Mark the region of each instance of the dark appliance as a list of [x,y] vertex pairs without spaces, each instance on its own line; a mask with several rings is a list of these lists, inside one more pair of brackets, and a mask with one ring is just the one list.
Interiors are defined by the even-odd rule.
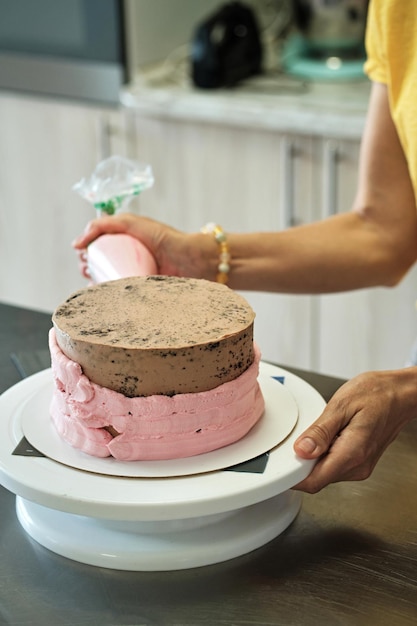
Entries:
[[262,47],[257,22],[252,9],[240,2],[230,2],[222,7],[207,19],[197,26],[193,35],[191,51],[191,72],[194,85],[200,88],[210,89],[222,87],[232,87],[244,79],[261,72],[262,58]]

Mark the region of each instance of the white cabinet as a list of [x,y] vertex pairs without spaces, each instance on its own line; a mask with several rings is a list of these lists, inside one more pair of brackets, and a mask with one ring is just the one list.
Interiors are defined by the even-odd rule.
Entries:
[[[218,221],[228,231],[278,230],[296,224],[314,221],[335,213],[350,210],[356,190],[359,152],[359,140],[338,139],[199,122],[183,121],[131,113],[131,133],[136,142],[131,146],[132,156],[151,163],[155,172],[155,187],[140,198],[141,212],[188,231],[197,231],[206,221]],[[416,269],[395,289],[371,289],[325,296],[309,296],[244,293],[257,313],[255,336],[261,348],[264,359],[350,378],[362,370],[402,367],[415,337],[416,314],[414,305],[416,277]]]
[[73,183],[90,174],[106,150],[111,149],[105,132],[110,118],[114,125],[118,118],[117,112],[70,104],[56,100],[1,94],[0,99],[0,190],[1,198],[0,221],[0,299],[5,302],[50,311],[73,291],[86,284],[79,274],[76,256],[71,246],[72,239],[81,231],[88,220],[94,216],[94,210],[72,190]]
[[[141,213],[169,223],[176,227],[190,232],[199,230],[207,221],[216,221],[229,231],[268,231],[283,228],[289,223],[311,220],[313,213],[311,190],[313,140],[279,133],[205,123],[171,120],[131,114],[133,133],[136,139],[132,154],[135,158],[151,163],[155,173],[155,187],[139,198]],[[264,359],[301,367],[310,367],[316,334],[312,328],[315,323],[315,303],[311,297],[244,292],[256,312],[255,335]]]

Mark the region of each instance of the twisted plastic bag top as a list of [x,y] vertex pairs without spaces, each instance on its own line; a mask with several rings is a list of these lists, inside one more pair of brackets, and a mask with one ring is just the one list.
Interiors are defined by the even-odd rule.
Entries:
[[132,161],[120,156],[112,156],[99,163],[89,179],[84,178],[74,185],[73,189],[94,206],[100,216],[104,213],[111,215],[117,212],[126,210],[127,206],[133,197],[139,195],[142,191],[151,187],[155,183],[151,166],[143,163]]

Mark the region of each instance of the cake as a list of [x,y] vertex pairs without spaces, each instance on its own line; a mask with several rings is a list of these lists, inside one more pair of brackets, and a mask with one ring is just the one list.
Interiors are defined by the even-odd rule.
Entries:
[[253,340],[254,312],[244,298],[226,286],[206,280],[163,276],[149,276],[117,279],[82,289],[73,294],[54,311],[49,339],[54,386],[50,415],[60,436],[71,445],[91,455],[129,461],[173,459],[197,455],[234,443],[247,434],[264,413],[264,400],[257,380],[260,354]]

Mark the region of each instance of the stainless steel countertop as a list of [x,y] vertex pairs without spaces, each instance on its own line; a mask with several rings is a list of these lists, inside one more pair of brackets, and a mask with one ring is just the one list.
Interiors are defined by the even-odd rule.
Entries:
[[[405,626],[417,624],[417,421],[408,426],[386,452],[370,479],[361,483],[342,483],[329,486],[319,494],[304,496],[302,509],[293,524],[276,539],[254,552],[222,564],[175,572],[126,572],[89,566],[65,559],[41,547],[28,536],[16,520],[14,495],[0,487],[0,625],[43,626],[50,624],[62,626],[273,626]],[[10,353],[46,350],[50,315],[0,304],[0,392],[21,379],[10,358]],[[342,382],[338,379],[292,369],[318,389],[327,400]]]

